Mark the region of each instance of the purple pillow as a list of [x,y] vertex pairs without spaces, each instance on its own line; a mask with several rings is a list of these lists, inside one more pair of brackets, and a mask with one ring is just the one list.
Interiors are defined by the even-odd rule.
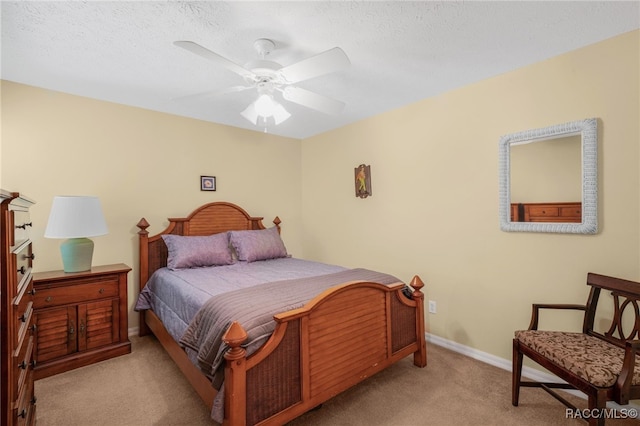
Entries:
[[235,250],[239,260],[250,262],[262,260],[287,257],[287,251],[276,226],[263,230],[229,231],[229,236],[231,245]]
[[208,236],[183,236],[167,234],[161,235],[168,249],[167,267],[172,270],[196,267],[226,265],[233,263],[227,233],[221,233]]

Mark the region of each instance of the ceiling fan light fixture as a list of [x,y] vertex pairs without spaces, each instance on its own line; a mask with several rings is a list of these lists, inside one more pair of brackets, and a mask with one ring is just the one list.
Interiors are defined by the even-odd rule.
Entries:
[[251,103],[241,114],[244,118],[256,125],[257,125],[259,116],[265,120],[270,117],[274,117],[275,125],[277,125],[288,119],[291,115],[280,103],[276,102],[270,94],[264,94],[264,93],[259,96],[257,100]]
[[277,103],[276,103],[273,115],[275,122],[276,126],[277,125],[288,119],[291,115],[281,104]]
[[258,98],[254,103],[255,109],[258,115],[262,116],[267,117],[274,115],[274,112],[277,104],[270,95],[266,94],[261,94]]
[[257,124],[258,115],[255,109],[254,102],[252,102],[246,109],[241,112],[241,115],[250,122],[254,124],[254,125],[258,125]]

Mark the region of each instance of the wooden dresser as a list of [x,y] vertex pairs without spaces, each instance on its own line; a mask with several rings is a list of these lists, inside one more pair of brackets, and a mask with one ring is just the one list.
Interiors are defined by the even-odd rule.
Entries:
[[32,264],[34,257],[29,232],[32,225],[29,214],[29,209],[34,202],[20,194],[0,190],[0,293],[1,297],[0,312],[1,335],[0,352],[1,375],[0,386],[1,413],[0,424],[9,426],[35,424],[36,399],[34,393],[34,330]]
[[35,380],[131,352],[131,345],[128,336],[127,276],[131,268],[123,263],[93,267],[90,271],[67,273],[60,271],[41,272],[34,274],[34,288],[36,292],[34,299],[35,319],[37,330],[35,353],[36,366]]
[[516,222],[545,222],[578,223],[582,222],[582,202],[552,202],[550,203],[515,203],[511,204],[511,221]]

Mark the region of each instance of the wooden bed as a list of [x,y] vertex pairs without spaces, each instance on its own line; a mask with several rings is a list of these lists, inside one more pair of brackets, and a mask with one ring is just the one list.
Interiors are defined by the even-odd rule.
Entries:
[[[228,330],[223,341],[232,348],[225,354],[224,399],[224,425],[278,425],[289,421],[412,353],[415,366],[423,367],[427,364],[422,283],[417,275],[411,282],[412,298],[406,297],[402,291],[405,286],[401,283],[389,286],[368,282],[352,282],[330,288],[299,309],[275,315],[276,327],[274,333],[262,347],[248,357],[241,346],[247,334],[236,321]],[[167,248],[161,236],[167,234],[190,236],[209,235],[232,230],[250,230],[265,229],[261,217],[252,217],[239,206],[225,202],[214,202],[199,207],[186,218],[170,218],[168,227],[158,235],[148,236],[148,223],[144,218],[139,221],[139,280],[141,292],[154,271],[167,265]],[[171,336],[152,310],[141,311],[140,336],[153,333],[210,409],[217,392],[210,380],[192,363],[187,354]],[[273,222],[280,230],[280,220],[276,217]]]

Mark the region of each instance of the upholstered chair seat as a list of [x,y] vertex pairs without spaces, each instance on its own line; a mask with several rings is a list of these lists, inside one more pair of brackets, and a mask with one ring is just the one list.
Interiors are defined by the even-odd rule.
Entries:
[[[515,338],[525,345],[539,353],[557,365],[564,368],[579,377],[596,386],[606,388],[614,385],[622,369],[625,350],[597,338],[583,333],[533,330],[515,331]],[[640,385],[640,357],[636,356],[634,375],[632,379],[632,385]]]

